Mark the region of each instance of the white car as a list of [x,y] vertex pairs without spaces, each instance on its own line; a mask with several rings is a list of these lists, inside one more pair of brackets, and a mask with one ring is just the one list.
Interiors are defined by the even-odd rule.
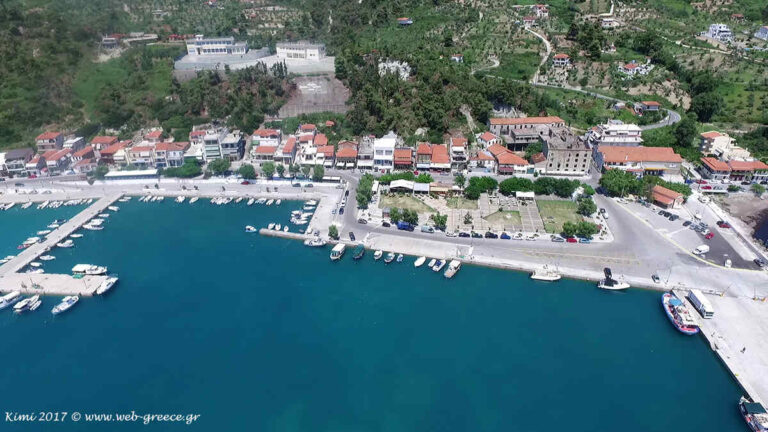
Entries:
[[458,236],[458,232],[454,231],[447,231],[446,234],[447,237],[456,237]]

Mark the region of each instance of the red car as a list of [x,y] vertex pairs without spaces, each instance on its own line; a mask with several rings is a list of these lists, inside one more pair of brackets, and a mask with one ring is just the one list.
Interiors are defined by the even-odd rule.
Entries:
[[714,237],[714,233],[711,232],[707,234],[704,238],[708,240],[713,238]]
[[248,185],[251,183],[247,180],[245,180],[241,182],[241,185]]
[[576,238],[570,237],[568,238],[566,238],[566,242],[571,243],[578,243],[578,240]]
[[731,228],[730,224],[726,222],[720,222],[719,224],[718,222],[718,227],[725,229]]
[[711,190],[712,188],[712,186],[706,185],[707,186],[702,186],[701,189],[707,190]]

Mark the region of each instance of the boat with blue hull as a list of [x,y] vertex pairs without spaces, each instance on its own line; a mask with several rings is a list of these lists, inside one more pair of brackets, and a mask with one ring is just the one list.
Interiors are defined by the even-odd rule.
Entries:
[[686,335],[695,335],[700,331],[697,323],[683,302],[671,293],[664,293],[662,297],[662,302],[663,308],[667,316],[677,330]]

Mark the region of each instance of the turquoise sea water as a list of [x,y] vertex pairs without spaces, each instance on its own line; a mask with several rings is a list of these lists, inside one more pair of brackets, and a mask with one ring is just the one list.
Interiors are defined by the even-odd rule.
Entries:
[[[660,307],[660,293],[631,290],[625,293],[604,292],[584,282],[534,283],[522,274],[465,265],[452,281],[425,268],[413,269],[413,258],[388,265],[373,261],[372,252],[356,263],[349,253],[338,263],[328,261],[329,248],[309,249],[297,242],[243,233],[245,224],[261,227],[272,221],[285,223],[299,202],[275,207],[235,205],[219,207],[206,203],[127,203],[97,232],[85,231],[75,248],[54,250],[57,260],[45,263],[47,272],[67,272],[77,262],[106,265],[122,279],[105,298],[85,298],[66,314],[53,318],[49,312],[56,300],[47,297],[39,311],[21,316],[0,310],[0,331],[3,335],[0,404],[5,412],[61,411],[87,413],[189,413],[202,415],[195,424],[92,424],[68,422],[54,426],[3,423],[3,430],[82,430],[363,431],[658,431],[662,432],[746,431],[735,407],[741,392],[700,336],[689,338],[674,331]],[[3,238],[27,221],[0,213]]]
[[16,255],[21,251],[16,248],[26,239],[30,237],[37,236],[36,232],[49,229],[47,226],[57,219],[68,219],[80,212],[85,206],[74,206],[60,207],[56,209],[45,208],[47,209],[37,210],[35,205],[27,209],[21,210],[19,203],[8,211],[0,211],[0,258],[10,255]]

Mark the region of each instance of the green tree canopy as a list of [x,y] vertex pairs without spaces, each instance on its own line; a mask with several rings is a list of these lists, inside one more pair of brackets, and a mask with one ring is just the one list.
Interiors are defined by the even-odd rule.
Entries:
[[265,178],[268,180],[272,179],[273,176],[275,172],[276,168],[274,163],[270,161],[266,161],[268,162],[264,162],[261,166],[261,170]]
[[313,181],[319,182],[322,181],[322,180],[325,175],[325,171],[323,166],[321,165],[314,165],[313,170],[312,177]]
[[243,163],[238,170],[238,174],[240,174],[243,178],[248,180],[257,178],[256,177],[256,172],[252,164]]
[[208,167],[215,175],[220,175],[226,172],[230,169],[231,163],[228,159],[216,159],[209,163]]

